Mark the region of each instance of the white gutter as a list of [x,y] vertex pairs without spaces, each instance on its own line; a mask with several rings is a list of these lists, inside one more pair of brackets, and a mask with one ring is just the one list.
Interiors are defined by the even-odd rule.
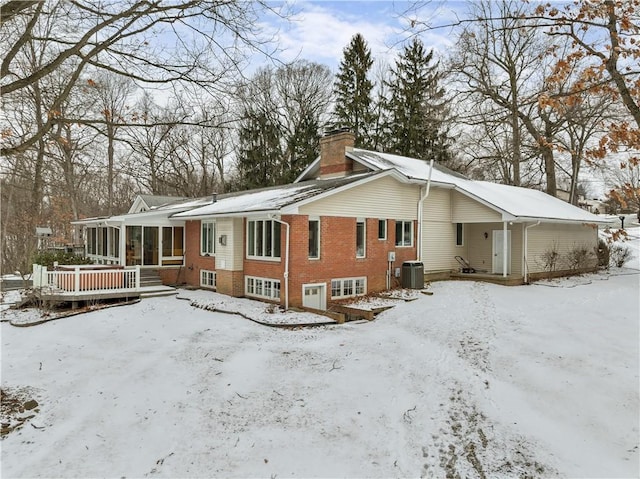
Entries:
[[282,220],[275,217],[275,214],[269,216],[269,218],[274,221],[286,226],[287,230],[286,230],[285,263],[284,279],[285,285],[285,310],[288,310],[289,302],[289,261],[290,239],[290,225]]
[[527,226],[525,226],[523,254],[523,261],[524,283],[527,284],[528,282],[528,274],[529,270],[527,261],[528,259],[528,230],[539,225],[540,225],[541,221],[536,221],[538,222]]
[[416,258],[417,261],[421,261],[422,255],[422,246],[423,212],[424,202],[429,195],[430,191],[430,187],[433,168],[434,158],[430,162],[429,176],[428,177],[425,193],[420,199],[418,203],[418,228],[417,237]]

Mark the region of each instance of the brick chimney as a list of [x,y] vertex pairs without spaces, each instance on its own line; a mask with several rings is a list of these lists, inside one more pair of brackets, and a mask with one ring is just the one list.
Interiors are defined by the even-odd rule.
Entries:
[[326,133],[324,137],[320,139],[320,178],[347,176],[353,172],[353,160],[346,158],[346,152],[353,150],[355,139],[354,134],[349,131],[343,130],[337,130]]

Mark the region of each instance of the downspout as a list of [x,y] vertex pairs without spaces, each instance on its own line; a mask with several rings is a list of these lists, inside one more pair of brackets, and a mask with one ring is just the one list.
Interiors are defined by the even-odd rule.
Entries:
[[289,261],[290,239],[290,224],[279,219],[274,216],[276,215],[269,215],[272,220],[286,226],[286,235],[285,258],[285,266],[284,277],[285,289],[284,287],[285,295],[285,310],[289,310],[289,280],[288,282],[289,274]]
[[421,261],[422,257],[422,248],[423,210],[423,206],[424,202],[429,195],[430,191],[430,187],[431,179],[433,168],[434,158],[430,162],[429,174],[426,188],[425,193],[420,199],[418,203],[418,232],[417,237],[416,258],[417,261]]
[[536,221],[538,222],[525,227],[524,241],[523,254],[523,260],[524,282],[526,284],[528,284],[528,275],[529,271],[528,264],[528,230],[539,225],[540,225],[541,221]]

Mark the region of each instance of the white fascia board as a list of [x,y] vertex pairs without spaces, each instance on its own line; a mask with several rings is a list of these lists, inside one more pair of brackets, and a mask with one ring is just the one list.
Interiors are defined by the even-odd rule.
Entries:
[[540,217],[516,216],[489,202],[473,194],[456,185],[455,190],[468,197],[501,214],[502,218],[502,221],[509,222],[522,223],[539,221],[543,223],[572,223],[576,224],[595,223],[601,223],[605,224],[611,221],[605,220],[593,222],[582,219],[568,219],[558,218]]
[[394,169],[389,169],[366,177],[360,180],[357,180],[337,188],[332,189],[302,200],[290,205],[281,208],[280,213],[283,214],[298,214],[299,210],[299,207],[350,189],[387,176],[391,176],[398,181],[407,184],[426,184],[426,181],[422,181],[418,182],[412,179],[407,178],[406,176]]
[[175,220],[189,221],[192,220],[204,220],[220,218],[232,217],[236,218],[253,217],[266,217],[272,215],[277,215],[281,214],[280,210],[268,209],[270,210],[243,211],[237,212],[227,212],[204,215],[190,216],[186,216],[175,218]]
[[141,206],[144,205],[148,210],[149,208],[148,206],[142,197],[142,195],[137,195],[128,212],[130,214],[135,212],[139,212]]
[[582,224],[610,224],[612,221],[604,219],[596,222],[584,220],[576,219],[549,218],[526,217],[515,217],[515,219],[510,221],[520,223],[535,222],[539,221],[542,223],[565,223]]
[[319,164],[321,160],[321,156],[318,156],[315,160],[306,167],[303,171],[293,182],[293,183],[297,183],[303,180],[307,174],[311,171]]
[[[462,194],[483,205],[501,214],[503,221],[516,221],[517,217],[497,206],[481,198],[476,195],[471,193],[455,184],[454,189]],[[535,218],[535,221],[542,220],[542,218]]]
[[102,222],[109,221],[112,219],[109,217],[92,217],[94,218],[89,218],[71,221],[70,224],[74,225],[93,224],[99,223]]

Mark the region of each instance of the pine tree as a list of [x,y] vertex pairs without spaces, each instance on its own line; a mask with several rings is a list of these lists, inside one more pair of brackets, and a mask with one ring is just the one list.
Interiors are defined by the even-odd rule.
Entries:
[[282,183],[290,183],[294,181],[310,163],[314,161],[319,154],[320,129],[317,119],[308,114],[303,114],[300,121],[296,126],[293,136],[289,138],[287,150],[289,154],[288,161],[283,163],[282,179]]
[[244,118],[240,125],[239,132],[239,146],[237,156],[237,169],[238,177],[234,189],[242,190],[275,185],[280,181],[279,169],[280,145],[280,134],[277,127],[262,113],[245,110]]
[[433,63],[433,50],[426,52],[423,43],[418,39],[414,39],[403,51],[391,72],[391,79],[389,83],[390,97],[388,104],[390,123],[389,127],[390,137],[387,148],[398,154],[425,159],[433,159],[446,164],[450,159],[447,137],[444,122],[446,110],[445,91],[439,84],[441,79],[437,64]]
[[335,118],[335,127],[348,127],[355,134],[355,147],[371,148],[371,130],[374,120],[371,97],[373,84],[368,77],[369,72],[373,63],[370,50],[363,36],[358,33],[352,37],[350,44],[343,51],[343,56],[334,85],[334,93],[336,97]]

